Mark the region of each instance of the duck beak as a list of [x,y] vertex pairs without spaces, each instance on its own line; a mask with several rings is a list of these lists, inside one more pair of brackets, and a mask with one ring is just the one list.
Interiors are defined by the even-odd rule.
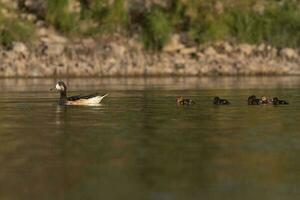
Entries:
[[54,89],[56,88],[50,88],[49,91],[51,91],[51,92],[56,90]]

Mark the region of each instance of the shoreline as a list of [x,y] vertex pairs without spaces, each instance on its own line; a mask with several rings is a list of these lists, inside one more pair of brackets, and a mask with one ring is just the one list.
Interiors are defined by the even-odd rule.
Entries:
[[29,76],[0,76],[0,80],[1,80],[9,79],[14,80],[38,79],[36,80],[43,79],[90,79],[122,79],[156,79],[183,78],[189,79],[190,78],[200,78],[198,79],[205,78],[257,78],[274,78],[295,77],[299,77],[300,79],[300,74],[266,74],[246,75],[243,74],[239,75],[200,75],[202,76],[194,75],[134,75],[122,76],[118,75],[106,76],[37,76],[33,77]]
[[212,44],[205,44],[197,46],[187,46],[180,41],[179,35],[174,35],[169,43],[165,46],[163,50],[158,52],[153,52],[145,50],[137,39],[121,37],[117,40],[111,39],[110,42],[101,41],[97,41],[91,38],[85,38],[72,41],[64,37],[54,33],[50,34],[46,30],[42,30],[46,35],[42,36],[34,43],[29,45],[19,42],[14,42],[10,48],[0,47],[0,77],[25,77],[29,78],[38,77],[42,78],[47,77],[153,77],[181,76],[185,77],[226,76],[267,76],[290,75],[300,75],[300,52],[296,49],[286,48],[278,49],[265,44],[256,45],[244,44],[232,44],[228,42],[220,42]]
[[148,78],[140,78],[142,77],[130,78],[72,78],[59,79],[51,78],[28,78],[22,79],[14,78],[0,79],[0,86],[2,91],[7,92],[31,92],[35,93],[38,91],[49,95],[53,94],[48,90],[60,80],[64,81],[69,87],[69,92],[80,91],[86,91],[106,93],[109,92],[118,95],[118,91],[122,91],[127,90],[131,91],[150,90],[162,90],[183,91],[181,93],[190,90],[199,90],[200,94],[202,90],[213,89],[224,90],[245,89],[249,90],[249,96],[252,91],[257,91],[257,93],[268,93],[275,88],[283,88],[287,90],[292,89],[296,89],[300,87],[300,76],[262,77],[238,77],[182,77],[154,78],[156,77]]

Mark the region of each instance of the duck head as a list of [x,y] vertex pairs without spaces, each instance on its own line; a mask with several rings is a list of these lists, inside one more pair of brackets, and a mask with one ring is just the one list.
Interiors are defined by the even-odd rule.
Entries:
[[57,91],[66,91],[67,88],[65,83],[63,81],[59,81],[56,85],[57,86],[55,86]]
[[218,97],[214,97],[214,103],[215,103],[219,102],[220,98]]
[[56,90],[56,91],[60,92],[61,96],[62,97],[66,97],[66,93],[67,89],[66,84],[62,81],[58,81],[56,85],[55,84],[55,88],[51,88],[50,91]]
[[177,98],[176,96],[176,102],[179,103],[182,101],[183,101],[183,97],[182,96],[178,96]]
[[254,95],[252,95],[248,97],[248,103],[249,105],[254,104],[252,103],[256,100],[256,96]]
[[272,102],[276,104],[279,100],[277,97],[274,97],[272,101]]
[[262,104],[269,104],[273,103],[272,99],[267,98],[266,96],[262,96],[260,101],[261,101]]
[[251,100],[256,99],[256,96],[254,95],[252,95],[248,97],[248,100]]

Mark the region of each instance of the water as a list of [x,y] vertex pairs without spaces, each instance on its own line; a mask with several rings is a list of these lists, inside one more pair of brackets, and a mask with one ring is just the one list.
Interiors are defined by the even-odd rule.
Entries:
[[[48,92],[49,88],[55,84],[56,80],[48,79],[0,79],[1,98],[0,96],[0,199],[15,200],[32,199],[61,200],[93,199],[152,200],[178,200],[221,199],[226,200],[251,199],[298,199],[300,195],[300,128],[299,124],[300,114],[300,77],[281,77],[235,78],[155,78],[141,79],[137,78],[121,79],[108,78],[102,79],[66,79],[71,94],[86,93],[97,91],[111,93],[101,106],[62,107],[57,105],[57,94]],[[290,106],[246,106],[246,98],[252,94],[282,97],[289,101]],[[198,103],[194,106],[186,107],[176,107],[175,97],[179,95],[190,97]],[[211,99],[216,95],[229,99],[233,104],[229,106],[212,106]]]

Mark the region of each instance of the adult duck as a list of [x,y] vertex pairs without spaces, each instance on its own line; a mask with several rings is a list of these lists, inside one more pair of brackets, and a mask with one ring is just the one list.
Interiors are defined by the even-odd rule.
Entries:
[[102,103],[100,102],[109,94],[106,94],[102,96],[97,93],[92,94],[83,96],[82,95],[78,95],[69,97],[67,97],[67,88],[66,84],[62,81],[58,81],[55,87],[50,89],[51,91],[54,90],[58,91],[60,94],[59,105],[94,105]]

